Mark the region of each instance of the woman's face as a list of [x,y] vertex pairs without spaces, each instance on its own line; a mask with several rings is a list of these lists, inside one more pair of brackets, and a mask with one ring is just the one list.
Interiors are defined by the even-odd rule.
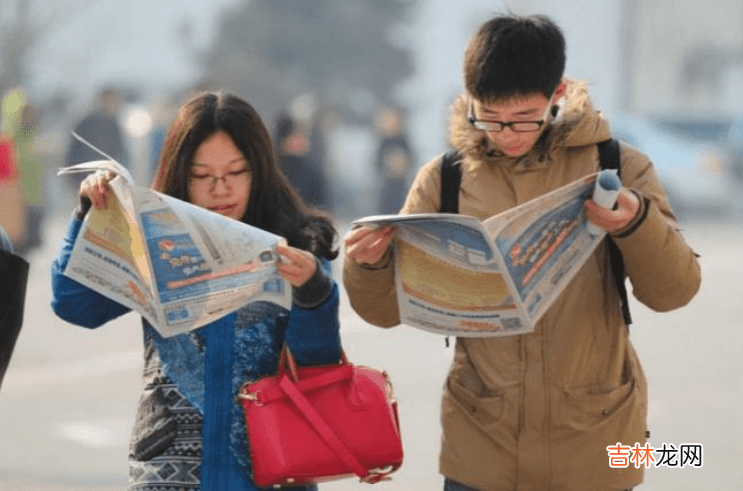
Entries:
[[246,211],[249,200],[252,174],[248,161],[226,133],[219,131],[205,140],[198,148],[194,155],[189,175],[188,193],[190,203],[240,221]]

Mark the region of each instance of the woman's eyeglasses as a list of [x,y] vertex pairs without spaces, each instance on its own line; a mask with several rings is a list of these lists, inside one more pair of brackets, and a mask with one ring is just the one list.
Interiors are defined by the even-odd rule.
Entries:
[[244,168],[236,171],[229,172],[221,176],[216,176],[206,173],[191,173],[189,176],[190,183],[195,186],[211,189],[213,189],[218,181],[222,181],[227,186],[231,188],[236,185],[240,185],[250,173],[250,168]]

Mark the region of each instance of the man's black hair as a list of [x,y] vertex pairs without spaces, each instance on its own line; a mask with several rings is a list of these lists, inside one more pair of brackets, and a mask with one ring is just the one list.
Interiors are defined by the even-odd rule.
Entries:
[[484,23],[470,41],[465,56],[464,71],[465,87],[474,98],[484,101],[499,100],[538,93],[550,98],[562,80],[565,66],[566,52],[565,39],[559,27],[545,15],[535,15],[523,17],[503,14]]

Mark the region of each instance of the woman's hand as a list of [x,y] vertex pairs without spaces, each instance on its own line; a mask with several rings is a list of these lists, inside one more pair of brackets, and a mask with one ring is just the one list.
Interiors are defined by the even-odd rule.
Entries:
[[105,209],[106,203],[106,195],[109,189],[108,182],[112,180],[117,174],[106,170],[99,170],[92,174],[87,176],[82,182],[80,186],[79,195],[81,199],[88,198],[91,202],[92,206],[98,209]]
[[585,203],[586,214],[588,219],[597,226],[602,228],[610,233],[620,230],[627,226],[636,216],[640,209],[640,203],[638,197],[627,188],[622,187],[617,194],[615,209],[608,209],[601,206],[592,200],[587,200]]
[[366,227],[359,227],[349,232],[344,239],[345,250],[345,254],[361,264],[373,264],[379,261],[390,246],[390,242],[393,236],[394,230],[389,227],[382,227],[374,229]]
[[289,246],[279,246],[277,249],[282,258],[278,265],[279,274],[288,281],[294,287],[299,287],[305,284],[315,273],[317,269],[317,262],[313,253]]

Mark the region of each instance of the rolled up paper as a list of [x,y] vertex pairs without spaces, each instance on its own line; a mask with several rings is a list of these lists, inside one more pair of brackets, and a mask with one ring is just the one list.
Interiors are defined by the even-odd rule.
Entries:
[[[616,201],[616,197],[622,185],[618,176],[616,170],[602,170],[598,175],[595,184],[593,196],[593,200],[599,205],[605,208],[609,209],[613,208]],[[587,226],[589,232],[593,237],[598,235],[604,230],[589,221]]]

